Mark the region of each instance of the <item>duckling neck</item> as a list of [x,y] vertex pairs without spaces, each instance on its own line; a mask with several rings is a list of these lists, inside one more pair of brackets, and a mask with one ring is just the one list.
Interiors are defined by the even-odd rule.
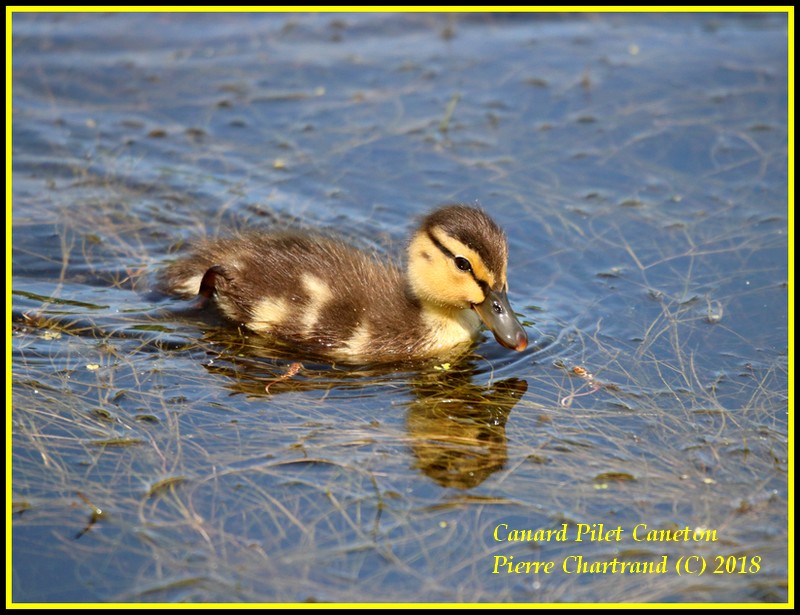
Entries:
[[439,304],[417,298],[420,303],[420,314],[422,323],[428,334],[429,343],[431,351],[441,351],[449,349],[461,344],[469,344],[477,338],[480,327],[480,320],[474,310]]

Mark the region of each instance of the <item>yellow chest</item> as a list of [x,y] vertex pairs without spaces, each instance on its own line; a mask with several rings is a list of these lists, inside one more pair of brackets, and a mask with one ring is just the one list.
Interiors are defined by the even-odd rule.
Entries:
[[422,312],[422,321],[428,333],[426,346],[429,355],[443,354],[459,345],[472,343],[477,337],[480,326],[480,319],[473,310],[451,310],[427,309]]

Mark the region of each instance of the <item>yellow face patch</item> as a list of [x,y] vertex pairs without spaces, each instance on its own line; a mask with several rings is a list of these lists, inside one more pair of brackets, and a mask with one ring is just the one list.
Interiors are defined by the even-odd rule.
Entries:
[[[409,268],[410,280],[415,293],[422,299],[432,303],[457,309],[468,309],[470,305],[482,303],[486,297],[480,283],[493,287],[496,282],[495,275],[487,268],[477,252],[445,233],[441,229],[435,228],[430,232],[434,240],[425,232],[421,232],[416,235],[409,246]],[[456,265],[454,258],[459,256],[465,258],[470,262],[471,271],[462,271]],[[442,247],[453,255],[447,254]]]
[[[494,288],[496,281],[495,274],[488,270],[479,254],[453,237],[451,237],[438,228],[434,228],[431,233],[438,241],[454,255],[463,257],[468,260],[477,279],[486,283],[490,288]],[[505,281],[505,265],[504,270],[500,272],[501,279]]]

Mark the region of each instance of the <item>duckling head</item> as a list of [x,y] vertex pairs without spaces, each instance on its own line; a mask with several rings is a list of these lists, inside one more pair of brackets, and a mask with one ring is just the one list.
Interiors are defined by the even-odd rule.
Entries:
[[443,310],[457,310],[473,309],[494,335],[497,342],[508,348],[521,351],[527,347],[527,334],[515,316],[508,301],[506,272],[508,255],[507,241],[503,231],[481,209],[460,205],[449,205],[432,212],[422,222],[409,244],[408,271],[412,292],[423,302]]

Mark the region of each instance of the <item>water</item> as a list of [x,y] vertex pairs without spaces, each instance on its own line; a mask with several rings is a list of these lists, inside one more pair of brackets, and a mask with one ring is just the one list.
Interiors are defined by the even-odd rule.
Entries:
[[[13,600],[17,602],[779,602],[787,600],[788,404],[787,19],[785,14],[134,14],[15,13],[13,17],[13,131],[12,326]],[[284,378],[296,355],[198,315],[180,315],[152,293],[156,273],[192,238],[239,228],[325,228],[394,258],[419,215],[448,200],[482,204],[506,230],[510,243],[509,297],[530,332],[531,349],[520,355],[503,350],[488,336],[463,363],[350,368],[305,361],[299,374]],[[579,554],[587,561],[656,561],[701,555],[718,574],[567,574],[561,564]],[[640,522],[657,529],[706,528],[718,531],[717,543],[636,542],[631,531]],[[570,532],[566,542],[496,542],[494,528],[559,529],[565,522]],[[492,574],[497,557],[555,562],[550,574]],[[577,523],[625,529],[620,541],[575,542]],[[744,573],[725,571],[730,558],[744,558]]]

